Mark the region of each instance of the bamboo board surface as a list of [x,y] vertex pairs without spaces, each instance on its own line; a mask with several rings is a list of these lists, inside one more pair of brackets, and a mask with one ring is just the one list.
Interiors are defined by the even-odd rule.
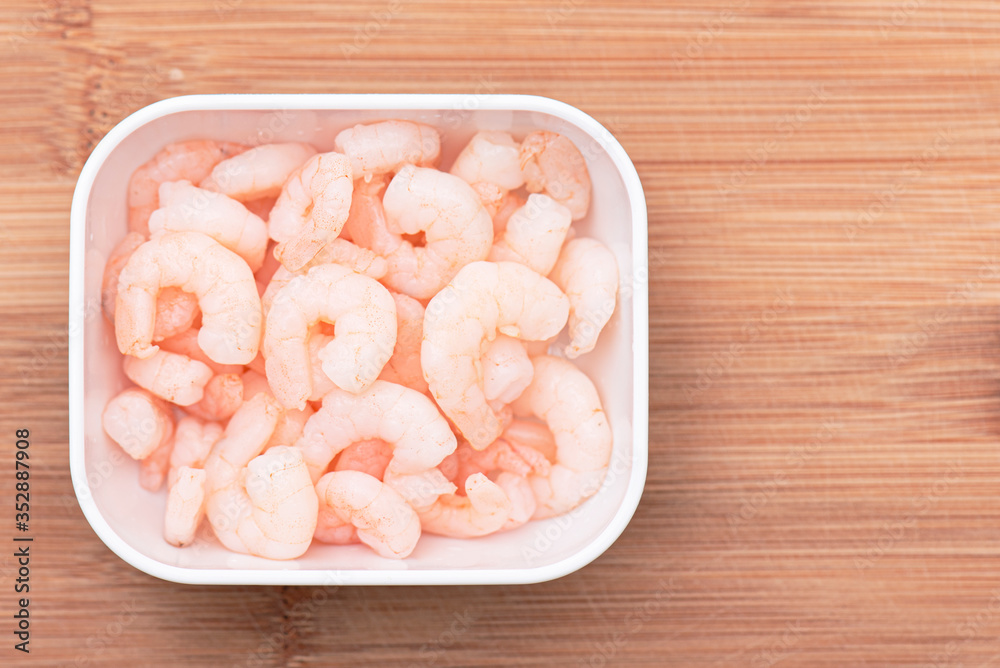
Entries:
[[[14,558],[0,556],[1,665],[497,666],[528,665],[751,666],[1000,666],[1000,262],[997,177],[1000,172],[1000,6],[986,0],[629,1],[568,0],[461,3],[415,1],[267,3],[245,0],[110,3],[81,0],[14,1],[0,7],[0,432],[9,464],[0,484],[12,526],[14,430],[29,427],[32,437],[31,655],[13,651]],[[517,587],[365,588],[192,587],[158,581],[122,563],[94,535],[75,502],[67,464],[66,335],[69,207],[76,176],[95,142],[129,112],[166,96],[217,92],[432,92],[541,94],[576,105],[609,127],[633,158],[647,193],[650,249],[650,467],[644,497],[629,528],[605,555],[581,571],[551,583]]]

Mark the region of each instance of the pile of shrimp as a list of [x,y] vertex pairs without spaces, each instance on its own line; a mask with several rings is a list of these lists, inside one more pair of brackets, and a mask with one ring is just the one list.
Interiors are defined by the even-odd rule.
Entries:
[[535,131],[518,141],[506,132],[484,131],[473,136],[447,171],[440,169],[441,137],[434,127],[409,121],[389,120],[351,127],[337,134],[328,153],[302,142],[250,146],[206,140],[169,144],[133,174],[128,187],[128,232],[111,254],[103,278],[102,305],[123,357],[123,373],[135,384],[109,400],[102,417],[106,434],[139,464],[140,486],[156,494],[166,485],[165,541],[185,547],[210,530],[222,545],[235,552],[273,559],[295,559],[313,544],[363,544],[384,558],[403,559],[414,551],[423,533],[467,539],[513,529],[529,521],[569,512],[600,489],[612,453],[612,433],[594,382],[571,361],[593,350],[616,305],[619,272],[612,252],[599,241],[575,234],[573,223],[587,216],[592,187],[584,157],[570,139],[552,132]]

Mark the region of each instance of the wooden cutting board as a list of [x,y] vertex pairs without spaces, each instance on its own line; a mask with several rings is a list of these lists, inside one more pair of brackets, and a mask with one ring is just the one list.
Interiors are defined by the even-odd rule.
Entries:
[[[1,665],[496,666],[526,665],[989,666],[1000,665],[1000,239],[997,147],[1000,142],[1000,6],[989,0],[624,1],[570,0],[462,3],[409,1],[270,3],[242,0],[110,3],[80,0],[14,1],[0,7],[0,395],[6,472],[1,477],[9,546],[0,558]],[[159,581],[123,564],[91,531],[75,502],[67,465],[66,334],[69,205],[77,174],[96,141],[129,112],[166,96],[221,92],[408,92],[533,93],[561,99],[593,115],[617,136],[636,163],[650,207],[650,469],[643,502],[622,538],[598,562],[556,582],[518,587],[366,588],[191,587]],[[31,430],[30,656],[14,651],[14,501],[15,429]]]

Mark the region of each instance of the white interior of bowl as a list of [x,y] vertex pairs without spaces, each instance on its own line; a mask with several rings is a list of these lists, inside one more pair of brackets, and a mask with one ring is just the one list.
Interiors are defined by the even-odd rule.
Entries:
[[[85,514],[103,540],[126,561],[155,576],[180,582],[283,584],[433,584],[532,582],[551,579],[576,570],[601,554],[623,530],[638,503],[645,477],[647,457],[647,388],[646,217],[641,185],[627,156],[610,134],[583,112],[551,100],[525,96],[260,95],[256,96],[194,96],[167,100],[135,113],[112,131],[94,152],[81,175],[73,203],[71,263],[71,350],[70,354],[71,458],[74,486]],[[606,483],[596,495],[568,516],[529,523],[519,529],[469,541],[423,536],[413,556],[401,561],[382,559],[366,547],[313,545],[305,555],[290,562],[275,562],[223,550],[205,526],[194,546],[176,549],[161,538],[166,492],[149,493],[138,485],[138,463],[127,457],[103,432],[100,416],[107,401],[127,385],[112,327],[100,313],[99,300],[103,268],[110,251],[126,232],[126,191],[129,174],[169,142],[203,137],[252,144],[291,140],[313,143],[319,150],[331,150],[337,132],[356,123],[387,118],[413,119],[441,129],[445,168],[477,129],[509,130],[518,139],[533,129],[548,129],[567,135],[585,154],[593,183],[592,207],[586,219],[574,224],[579,234],[599,238],[616,253],[622,276],[621,300],[595,351],[576,360],[598,386],[614,435],[614,456]]]

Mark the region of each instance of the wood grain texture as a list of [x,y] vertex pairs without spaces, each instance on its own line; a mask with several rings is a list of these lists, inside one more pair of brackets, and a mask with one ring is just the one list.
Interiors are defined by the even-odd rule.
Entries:
[[[13,558],[0,556],[2,665],[496,666],[564,665],[709,666],[1000,666],[1000,262],[997,177],[1000,172],[1000,6],[987,0],[744,0],[421,2],[113,2],[17,0],[0,6],[0,433],[9,456],[15,427],[33,430],[32,652],[28,661],[11,650]],[[161,582],[124,565],[92,533],[74,500],[67,464],[66,333],[69,205],[76,176],[95,142],[129,112],[165,96],[219,92],[437,92],[542,94],[579,106],[610,128],[633,158],[647,192],[650,244],[650,470],[643,502],[622,538],[593,565],[555,582],[520,587],[358,588],[190,587]],[[4,504],[12,499],[11,475],[1,474]]]

